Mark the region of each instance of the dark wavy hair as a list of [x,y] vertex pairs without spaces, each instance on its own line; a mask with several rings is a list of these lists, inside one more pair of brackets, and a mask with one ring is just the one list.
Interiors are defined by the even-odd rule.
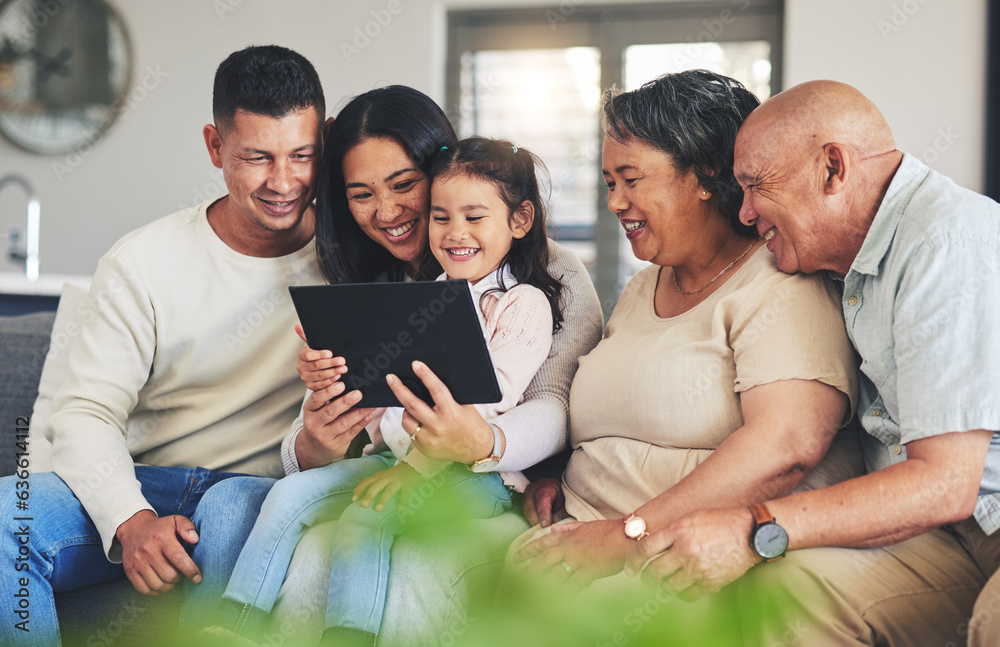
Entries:
[[693,168],[701,187],[719,197],[718,210],[738,233],[749,236],[755,235],[755,228],[741,224],[739,215],[743,194],[733,174],[734,150],[737,133],[744,120],[761,102],[737,80],[706,70],[692,70],[662,76],[626,93],[615,86],[605,92],[603,99],[603,126],[606,135],[621,143],[636,139],[646,142],[669,155],[676,170],[682,174]]
[[[414,163],[429,177],[431,164],[443,145],[453,146],[458,138],[446,115],[438,105],[425,94],[406,86],[394,85],[369,91],[351,99],[336,117],[326,136],[318,180],[316,210],[316,245],[318,262],[326,280],[331,283],[368,283],[380,278],[390,281],[400,281],[405,279],[410,264],[396,258],[385,248],[367,236],[357,223],[349,208],[343,173],[343,159],[352,148],[364,140],[372,138],[386,138],[398,143]],[[417,279],[432,280],[441,273],[441,267],[431,254],[425,252]]]
[[[525,202],[529,202],[535,210],[531,226],[525,237],[513,239],[511,247],[504,259],[515,279],[520,283],[529,284],[541,290],[549,301],[553,318],[553,331],[559,331],[563,320],[558,300],[564,285],[548,273],[549,253],[545,212],[535,168],[545,171],[544,165],[536,155],[505,140],[471,136],[439,152],[432,165],[430,175],[432,181],[463,175],[484,180],[492,184],[508,209],[508,224],[513,225],[516,212],[521,211]],[[501,275],[499,289],[506,292]]]
[[284,47],[272,45],[268,46],[251,46],[231,54],[218,66],[214,80],[213,93],[213,115],[217,128],[224,130],[231,128],[237,109],[274,118],[280,118],[294,111],[312,107],[316,109],[321,121],[325,116],[325,100],[319,77],[311,63],[297,52]]

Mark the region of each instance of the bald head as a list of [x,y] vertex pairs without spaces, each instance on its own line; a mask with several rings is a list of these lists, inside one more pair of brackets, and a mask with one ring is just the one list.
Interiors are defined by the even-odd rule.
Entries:
[[901,158],[885,118],[872,102],[852,86],[832,81],[815,81],[798,85],[771,98],[749,115],[738,133],[735,152],[736,177],[745,190],[741,221],[756,224],[759,233],[777,238],[770,245],[784,271],[830,269],[845,274],[860,246]]
[[889,125],[877,107],[858,90],[849,85],[833,81],[820,80],[803,83],[778,94],[763,104],[749,116],[741,129],[740,135],[746,145],[750,143],[762,153],[773,153],[780,150],[785,158],[792,156],[796,158],[830,142],[837,142],[846,146],[861,159],[881,155],[894,150],[896,146]]

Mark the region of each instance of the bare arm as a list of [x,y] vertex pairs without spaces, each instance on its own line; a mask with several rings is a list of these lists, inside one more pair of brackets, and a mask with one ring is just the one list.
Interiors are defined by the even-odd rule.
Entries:
[[[993,318],[1000,293],[1000,274],[981,271],[996,262],[996,229],[947,229],[949,235],[929,234],[918,226],[907,231],[896,230],[892,245],[899,243],[908,251],[885,256],[901,258],[900,265],[888,264],[878,272],[886,281],[866,279],[865,286],[873,291],[866,307],[881,307],[882,313],[869,321],[892,321],[891,329],[855,328],[856,339],[868,335],[869,355],[859,348],[862,357],[888,372],[882,382],[869,385],[898,404],[892,417],[899,426],[899,438],[909,438],[906,460],[837,485],[768,502],[768,509],[789,534],[790,549],[826,546],[861,547],[885,545],[911,538],[942,524],[968,518],[974,512],[990,440],[997,418],[987,412],[986,403],[995,401],[995,381],[990,371],[998,364],[1000,344],[996,326],[982,325]],[[629,559],[629,568],[638,571],[646,560],[669,548],[646,568],[652,578],[663,578],[668,588],[694,597],[716,589],[737,578],[758,559],[747,545],[753,522],[745,507],[692,513],[661,533],[648,537]],[[963,294],[959,302],[954,292],[937,289],[941,278],[954,281],[956,277],[976,277],[976,290]],[[953,433],[934,416],[959,409],[967,410],[963,422],[953,423]],[[879,354],[887,350],[892,354],[891,372]],[[955,361],[975,348],[975,362]],[[848,312],[848,322],[857,320],[858,312]],[[945,321],[948,334],[938,334]],[[939,435],[921,438],[928,431]]]
[[[942,524],[966,519],[973,513],[992,433],[986,429],[933,436],[907,444],[907,460],[873,473],[818,490],[795,494],[766,504],[777,521],[788,533],[790,550],[822,546],[865,547],[885,545],[911,538]],[[715,591],[739,577],[761,559],[748,547],[753,520],[746,508],[725,508],[694,513],[643,540],[628,558],[628,570],[638,573],[649,559],[662,552],[645,567],[644,579],[661,581],[662,585],[686,598],[696,598]]]
[[887,545],[908,539],[941,525],[966,519],[974,512],[992,432],[986,429],[966,432],[943,434],[911,442],[907,446],[907,460],[876,472],[823,489],[794,495],[768,504],[769,508],[789,534],[791,549],[825,546],[863,547]]
[[[741,506],[791,492],[808,472],[819,463],[831,443],[848,405],[848,397],[836,389],[820,382],[801,380],[785,380],[754,387],[740,395],[744,425],[730,436],[701,464],[682,480],[635,511],[645,519],[651,532],[670,527],[672,523],[694,511],[723,506]],[[621,518],[584,524],[554,526],[557,531],[528,544],[519,555],[520,559],[536,558],[537,568],[546,568],[565,560],[582,571],[592,570],[594,578],[620,571],[635,543],[624,535]],[[579,541],[567,538],[567,534],[581,534]]]
[[746,504],[788,494],[822,459],[831,443],[848,405],[847,396],[831,386],[818,382],[802,380],[785,380],[755,387],[741,394],[741,408],[745,424],[730,436],[700,465],[676,485],[638,509],[636,513],[644,518],[651,529],[661,529],[689,512],[706,508]]

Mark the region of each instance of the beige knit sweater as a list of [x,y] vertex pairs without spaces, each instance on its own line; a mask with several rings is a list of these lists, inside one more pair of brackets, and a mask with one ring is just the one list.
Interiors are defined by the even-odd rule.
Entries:
[[297,319],[286,287],[322,283],[312,242],[297,252],[280,258],[247,257],[229,248],[207,224],[207,202],[156,221],[125,236],[100,260],[82,318],[80,335],[71,352],[69,377],[54,401],[50,429],[45,433],[53,443],[53,468],[78,497],[97,526],[110,559],[118,562],[121,552],[113,538],[119,525],[141,510],[150,509],[135,478],[134,465],[189,466],[273,476],[283,474],[278,447],[300,405],[301,387],[294,363],[301,344],[293,329]]

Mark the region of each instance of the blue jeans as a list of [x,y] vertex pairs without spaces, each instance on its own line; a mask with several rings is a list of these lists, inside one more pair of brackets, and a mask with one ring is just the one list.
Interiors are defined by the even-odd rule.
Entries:
[[[479,519],[437,524],[407,532],[396,540],[392,550],[392,568],[389,578],[384,616],[377,643],[383,647],[420,647],[433,644],[459,644],[461,636],[492,608],[496,586],[509,544],[530,527],[518,511],[511,510],[491,519]],[[258,636],[261,644],[316,645],[325,628],[325,613],[333,553],[332,544],[338,521],[322,522],[308,530],[296,549],[284,584],[266,625]]]
[[224,598],[241,605],[226,604],[227,621],[236,629],[251,635],[260,629],[258,624],[273,607],[295,548],[304,532],[318,522],[340,516],[331,539],[332,568],[330,578],[326,624],[330,627],[347,627],[378,633],[385,604],[391,547],[396,537],[409,529],[459,518],[490,518],[511,508],[511,494],[497,474],[474,474],[461,465],[453,465],[420,486],[412,493],[406,508],[398,511],[395,497],[381,512],[351,503],[353,489],[361,479],[396,463],[391,453],[387,453],[344,461],[290,476],[277,483],[265,502],[259,519],[240,557]]
[[354,488],[366,477],[392,466],[396,462],[391,452],[340,461],[324,466],[289,475],[276,482],[261,507],[259,516],[239,556],[225,592],[219,618],[221,623],[248,634],[255,634],[275,603],[294,551],[303,533],[316,522],[338,518],[351,502]]
[[[0,478],[0,520],[7,528],[0,540],[0,593],[4,600],[0,620],[0,645],[51,646],[61,644],[53,593],[126,578],[122,564],[112,564],[106,557],[100,535],[79,500],[55,473],[40,473],[29,476],[29,510],[17,510],[16,477]],[[178,515],[188,516],[197,526],[200,539],[191,552],[203,575],[203,582],[196,586],[185,581],[186,598],[182,612],[183,622],[203,623],[225,586],[239,550],[274,479],[251,477],[233,479],[236,475],[195,468],[138,466],[134,468],[144,496],[159,516]],[[30,614],[19,615],[19,591],[27,589]],[[26,618],[25,631],[15,626]]]

